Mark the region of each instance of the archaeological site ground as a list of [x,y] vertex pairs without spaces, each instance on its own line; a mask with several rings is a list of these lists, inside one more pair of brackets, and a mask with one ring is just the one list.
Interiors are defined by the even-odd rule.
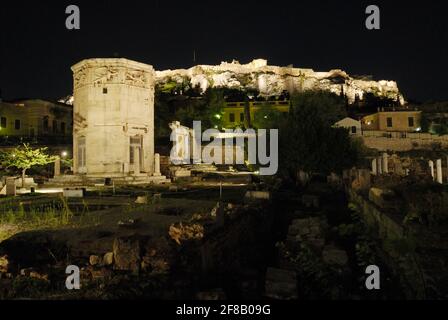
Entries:
[[[445,4],[435,1],[417,4],[377,1],[255,2],[255,0],[209,2],[155,1],[120,3],[113,1],[8,4],[0,10],[0,315],[3,303],[39,302],[72,307],[83,302],[107,303],[97,310],[118,308],[120,302],[139,302],[172,318],[269,318],[283,310],[294,316],[302,306],[321,310],[366,303],[377,312],[377,305],[399,301],[415,307],[411,302],[445,301],[448,297],[448,93],[446,83],[448,30],[444,20]],[[122,307],[123,316],[129,316],[136,304]]]

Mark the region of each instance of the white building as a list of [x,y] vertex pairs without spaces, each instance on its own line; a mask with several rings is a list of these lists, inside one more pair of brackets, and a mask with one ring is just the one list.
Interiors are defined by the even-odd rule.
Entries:
[[345,118],[339,121],[334,124],[334,127],[342,127],[348,129],[350,135],[362,135],[361,122],[352,118],[348,117]]
[[74,114],[73,127],[74,173],[94,177],[152,176],[154,172],[154,71],[152,66],[125,59],[90,59],[81,61],[72,67],[74,75]]

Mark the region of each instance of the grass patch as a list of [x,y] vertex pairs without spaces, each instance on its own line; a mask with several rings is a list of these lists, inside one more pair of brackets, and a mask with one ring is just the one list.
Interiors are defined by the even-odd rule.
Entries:
[[71,225],[76,226],[95,223],[93,215],[88,215],[89,211],[88,207],[86,203],[79,209],[75,212],[70,209],[69,204],[65,198],[61,196],[60,197],[51,199],[46,199],[46,201],[27,202],[25,199],[17,198],[8,199],[5,201],[0,202],[0,242],[9,238],[17,233],[30,230],[43,229],[54,229]]

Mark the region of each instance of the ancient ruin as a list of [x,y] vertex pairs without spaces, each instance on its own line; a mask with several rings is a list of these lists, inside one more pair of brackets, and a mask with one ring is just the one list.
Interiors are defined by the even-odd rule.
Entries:
[[82,61],[72,67],[74,75],[74,150],[74,174],[84,174],[103,177],[132,175],[151,175],[154,171],[154,83],[153,76],[154,72],[152,66],[124,59],[92,59]]
[[308,90],[323,90],[346,96],[349,103],[353,103],[357,100],[363,100],[364,96],[368,93],[398,101],[402,106],[405,102],[404,97],[400,92],[395,81],[374,81],[365,77],[352,77],[342,70],[337,69],[326,72],[317,72],[312,69],[274,66],[268,65],[268,61],[264,59],[256,59],[247,64],[241,64],[237,61],[223,62],[219,65],[198,65],[188,69],[156,71],[156,84],[161,85],[176,83],[189,83],[191,87],[199,87],[204,92],[209,88],[225,87],[239,89],[257,89],[262,96],[271,96],[280,95],[285,91],[292,93]]

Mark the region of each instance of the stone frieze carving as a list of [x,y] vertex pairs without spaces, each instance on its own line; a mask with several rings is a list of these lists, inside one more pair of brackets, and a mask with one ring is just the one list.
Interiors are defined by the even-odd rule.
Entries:
[[74,88],[78,88],[86,84],[87,78],[87,68],[84,67],[80,69],[75,73],[74,74]]
[[93,72],[93,82],[95,85],[102,84],[118,82],[119,73],[119,69],[117,68],[112,67],[108,66],[103,66],[105,67],[100,67],[95,69]]
[[150,88],[149,87],[147,76],[145,72],[138,70],[132,69],[128,69],[127,71],[126,69],[125,79],[125,83],[129,85],[146,88]]

